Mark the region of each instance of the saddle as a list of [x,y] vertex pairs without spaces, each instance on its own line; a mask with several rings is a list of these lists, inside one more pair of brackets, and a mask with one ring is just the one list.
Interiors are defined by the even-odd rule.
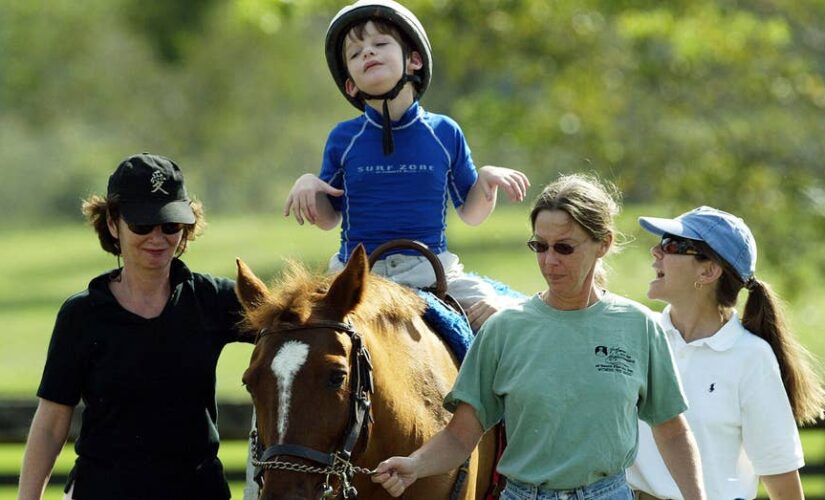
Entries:
[[[432,265],[436,278],[435,285],[416,291],[425,300],[427,307],[422,318],[431,328],[439,334],[461,364],[474,337],[466,312],[458,302],[447,293],[446,275],[439,259],[425,244],[414,240],[404,239],[397,239],[385,243],[376,248],[368,257],[370,269],[388,251],[398,249],[412,249],[422,254]],[[498,498],[504,487],[505,479],[494,466],[492,474],[490,487],[485,496],[487,500]],[[497,465],[506,445],[506,435],[503,422],[493,428],[496,435],[496,449],[494,461]],[[523,296],[502,283],[486,278],[502,295]],[[452,497],[456,498],[462,487],[467,471],[466,464],[460,468]]]
[[427,306],[422,318],[447,344],[460,363],[461,363],[474,337],[467,315],[457,300],[447,293],[446,275],[439,259],[425,244],[414,240],[404,239],[396,239],[385,243],[376,248],[368,257],[370,269],[385,254],[391,250],[404,249],[415,250],[424,256],[430,263],[437,278],[433,286],[415,290],[425,302]]

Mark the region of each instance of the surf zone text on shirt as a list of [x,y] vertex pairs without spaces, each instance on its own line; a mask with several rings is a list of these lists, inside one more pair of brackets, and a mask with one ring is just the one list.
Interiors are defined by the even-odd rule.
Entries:
[[434,166],[425,164],[400,164],[396,165],[392,164],[386,165],[370,165],[357,167],[357,173],[376,174],[400,174],[409,173],[430,172],[434,172]]

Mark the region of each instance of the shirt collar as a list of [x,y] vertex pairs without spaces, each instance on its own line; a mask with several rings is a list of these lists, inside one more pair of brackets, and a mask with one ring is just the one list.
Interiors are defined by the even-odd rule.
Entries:
[[[392,122],[393,128],[402,128],[408,125],[417,119],[422,109],[417,100],[414,100],[411,106],[404,113],[399,120]],[[383,118],[380,112],[368,105],[365,105],[365,115],[368,121],[381,129],[383,122]]]
[[[733,309],[730,319],[712,336],[696,340],[689,343],[686,345],[699,346],[706,346],[716,351],[721,352],[732,348],[739,338],[746,333],[738,318],[737,312]],[[670,304],[662,311],[661,326],[669,335],[676,336],[684,342],[682,335],[673,324],[670,317]]]

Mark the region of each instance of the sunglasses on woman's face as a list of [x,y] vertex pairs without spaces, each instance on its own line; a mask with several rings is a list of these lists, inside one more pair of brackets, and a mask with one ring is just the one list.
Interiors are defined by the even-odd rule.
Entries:
[[685,255],[694,255],[703,256],[703,253],[696,247],[695,243],[690,240],[671,236],[664,236],[659,245],[660,249],[666,254]]
[[529,249],[536,253],[542,253],[547,252],[551,247],[557,254],[564,255],[570,255],[575,251],[575,247],[567,243],[555,243],[551,245],[546,242],[535,240],[531,240],[526,243]]
[[[127,223],[129,230],[135,234],[140,235],[146,235],[152,232],[159,224],[141,224],[139,225]],[[180,232],[185,225],[181,223],[164,223],[159,225],[163,234],[172,235]]]

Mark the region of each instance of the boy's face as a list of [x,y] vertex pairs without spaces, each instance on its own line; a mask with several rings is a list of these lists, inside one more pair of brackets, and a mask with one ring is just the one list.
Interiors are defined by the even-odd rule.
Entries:
[[387,92],[393,88],[404,72],[411,73],[423,66],[420,54],[416,51],[412,51],[407,61],[402,61],[402,48],[399,42],[392,34],[380,32],[372,21],[368,21],[365,25],[360,40],[351,29],[344,42],[344,56],[348,72],[350,76],[346,83],[346,90],[349,95],[354,97],[359,90],[372,95],[379,95]]

